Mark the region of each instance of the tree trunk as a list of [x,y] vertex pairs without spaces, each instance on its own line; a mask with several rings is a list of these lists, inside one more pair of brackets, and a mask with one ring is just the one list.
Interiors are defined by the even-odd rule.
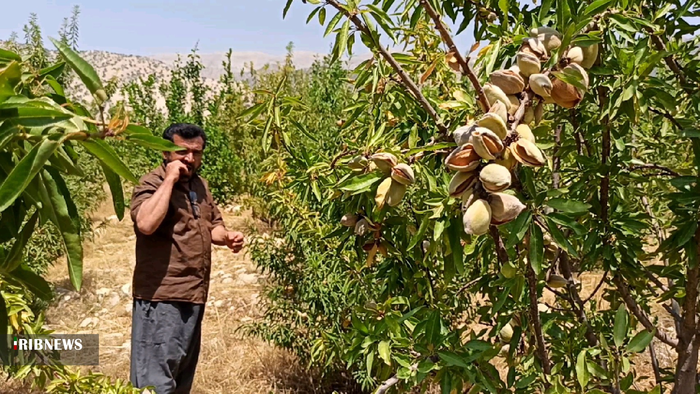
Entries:
[[678,361],[676,370],[675,385],[673,392],[675,394],[696,394],[696,386],[698,383],[698,375],[697,371],[698,365],[698,355],[700,347],[700,335],[696,334],[691,337],[689,343],[686,338],[680,338],[678,349]]

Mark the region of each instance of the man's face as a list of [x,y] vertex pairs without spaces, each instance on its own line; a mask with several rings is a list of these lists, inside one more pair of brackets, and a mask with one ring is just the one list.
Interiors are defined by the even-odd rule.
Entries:
[[185,139],[178,135],[174,135],[173,140],[174,144],[186,149],[175,152],[164,152],[163,155],[168,163],[177,160],[187,165],[188,173],[181,176],[179,181],[188,181],[201,166],[204,142],[203,137],[198,137],[191,139]]

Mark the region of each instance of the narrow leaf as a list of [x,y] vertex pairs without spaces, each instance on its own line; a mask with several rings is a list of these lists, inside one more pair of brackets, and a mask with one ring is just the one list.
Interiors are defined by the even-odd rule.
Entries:
[[122,177],[134,183],[138,183],[138,180],[129,169],[122,161],[112,147],[103,140],[95,139],[90,139],[88,140],[80,141],[87,151],[93,155],[105,164],[116,173]]
[[111,192],[113,205],[116,214],[120,221],[123,219],[125,207],[124,193],[123,190],[120,177],[106,165],[100,161],[100,164]]
[[627,346],[627,351],[633,353],[637,353],[641,352],[647,348],[651,342],[654,337],[654,333],[645,330],[636,334]]
[[529,260],[534,272],[538,275],[540,274],[543,260],[544,252],[543,235],[542,231],[538,225],[533,222],[531,225],[530,237],[529,254]]
[[92,66],[68,46],[60,41],[50,38],[66,62],[78,75],[82,81],[95,98],[99,104],[104,103],[108,98],[105,90],[99,77]]
[[18,164],[14,167],[12,171],[0,186],[0,212],[8,208],[24,190],[41,169],[49,158],[60,145],[60,142],[54,137],[49,137],[38,143],[34,146],[30,152],[26,154]]
[[617,347],[621,347],[623,344],[627,334],[628,324],[628,314],[626,310],[624,303],[618,309],[616,313],[614,325],[614,342]]
[[10,272],[16,269],[21,264],[24,253],[25,246],[35,230],[35,226],[38,219],[38,209],[27,222],[18,236],[3,263],[2,268],[5,272]]

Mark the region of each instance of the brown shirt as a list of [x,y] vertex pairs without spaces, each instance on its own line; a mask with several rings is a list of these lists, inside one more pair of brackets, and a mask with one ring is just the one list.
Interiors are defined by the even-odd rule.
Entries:
[[[165,164],[142,177],[138,186],[134,189],[131,201],[131,215],[136,236],[136,265],[133,280],[133,298],[155,301],[182,301],[203,304],[207,301],[211,266],[211,231],[216,227],[224,224],[221,214],[216,206],[206,183],[201,177],[195,175],[190,182],[184,184],[179,182],[174,185],[167,214],[157,230],[151,235],[141,234],[136,225],[136,218],[142,203],[152,196],[163,182],[165,173]],[[188,195],[193,190],[196,194],[195,212],[199,206],[199,215],[196,219]]]

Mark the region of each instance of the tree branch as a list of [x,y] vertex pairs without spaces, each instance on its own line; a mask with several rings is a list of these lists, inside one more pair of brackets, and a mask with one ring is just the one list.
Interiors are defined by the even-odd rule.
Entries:
[[629,167],[629,170],[632,171],[644,169],[652,169],[661,171],[665,175],[679,178],[680,174],[673,170],[667,167],[662,166],[657,164],[640,164],[638,165],[633,165]]
[[527,274],[527,278],[529,290],[530,305],[529,309],[530,313],[530,317],[534,329],[537,346],[537,351],[538,357],[543,369],[545,381],[548,382],[548,377],[551,373],[551,367],[542,330],[538,307],[537,290],[537,280],[536,275],[530,264],[528,264]]
[[[380,42],[375,41],[376,48],[382,56],[392,67],[400,77],[403,85],[413,95],[428,114],[435,122],[438,129],[443,133],[447,133],[447,128],[442,124],[436,111],[422,93],[420,89],[401,66]],[[351,14],[335,0],[326,0],[326,3],[330,5],[346,16],[356,27],[359,31],[374,40],[374,38],[369,29],[360,19],[355,13]]]
[[613,280],[627,307],[634,315],[641,324],[650,332],[655,332],[655,336],[662,342],[675,348],[678,346],[678,341],[670,338],[664,333],[656,328],[639,306],[631,295],[630,290],[619,275],[614,275]]
[[[682,69],[679,63],[675,59],[672,55],[664,56],[664,60],[668,67],[673,71],[682,87],[690,96],[692,94],[692,90],[688,86],[688,82]],[[645,30],[647,30],[650,38],[653,43],[660,52],[666,52],[666,47],[663,41],[660,36],[656,35],[652,29],[646,26]]]
[[383,394],[393,386],[399,382],[399,380],[395,375],[390,378],[382,383],[378,388],[375,394]]
[[497,227],[492,224],[489,229],[491,237],[494,241],[495,246],[498,259],[501,264],[503,264],[509,261],[509,258],[504,244]]
[[682,125],[675,119],[672,115],[665,111],[661,111],[651,107],[648,107],[649,111],[663,116],[667,119],[679,129],[683,129]]
[[584,300],[583,299],[583,304],[585,304],[589,302],[595,295],[599,290],[605,282],[609,273],[608,271],[605,271],[599,283],[591,294]]
[[433,21],[442,39],[456,58],[462,70],[462,74],[467,76],[475,89],[477,93],[478,99],[486,113],[490,108],[490,106],[478,78],[465,58],[460,53],[451,35],[447,30],[447,27],[442,22],[440,16],[427,0],[420,0],[421,5]]

